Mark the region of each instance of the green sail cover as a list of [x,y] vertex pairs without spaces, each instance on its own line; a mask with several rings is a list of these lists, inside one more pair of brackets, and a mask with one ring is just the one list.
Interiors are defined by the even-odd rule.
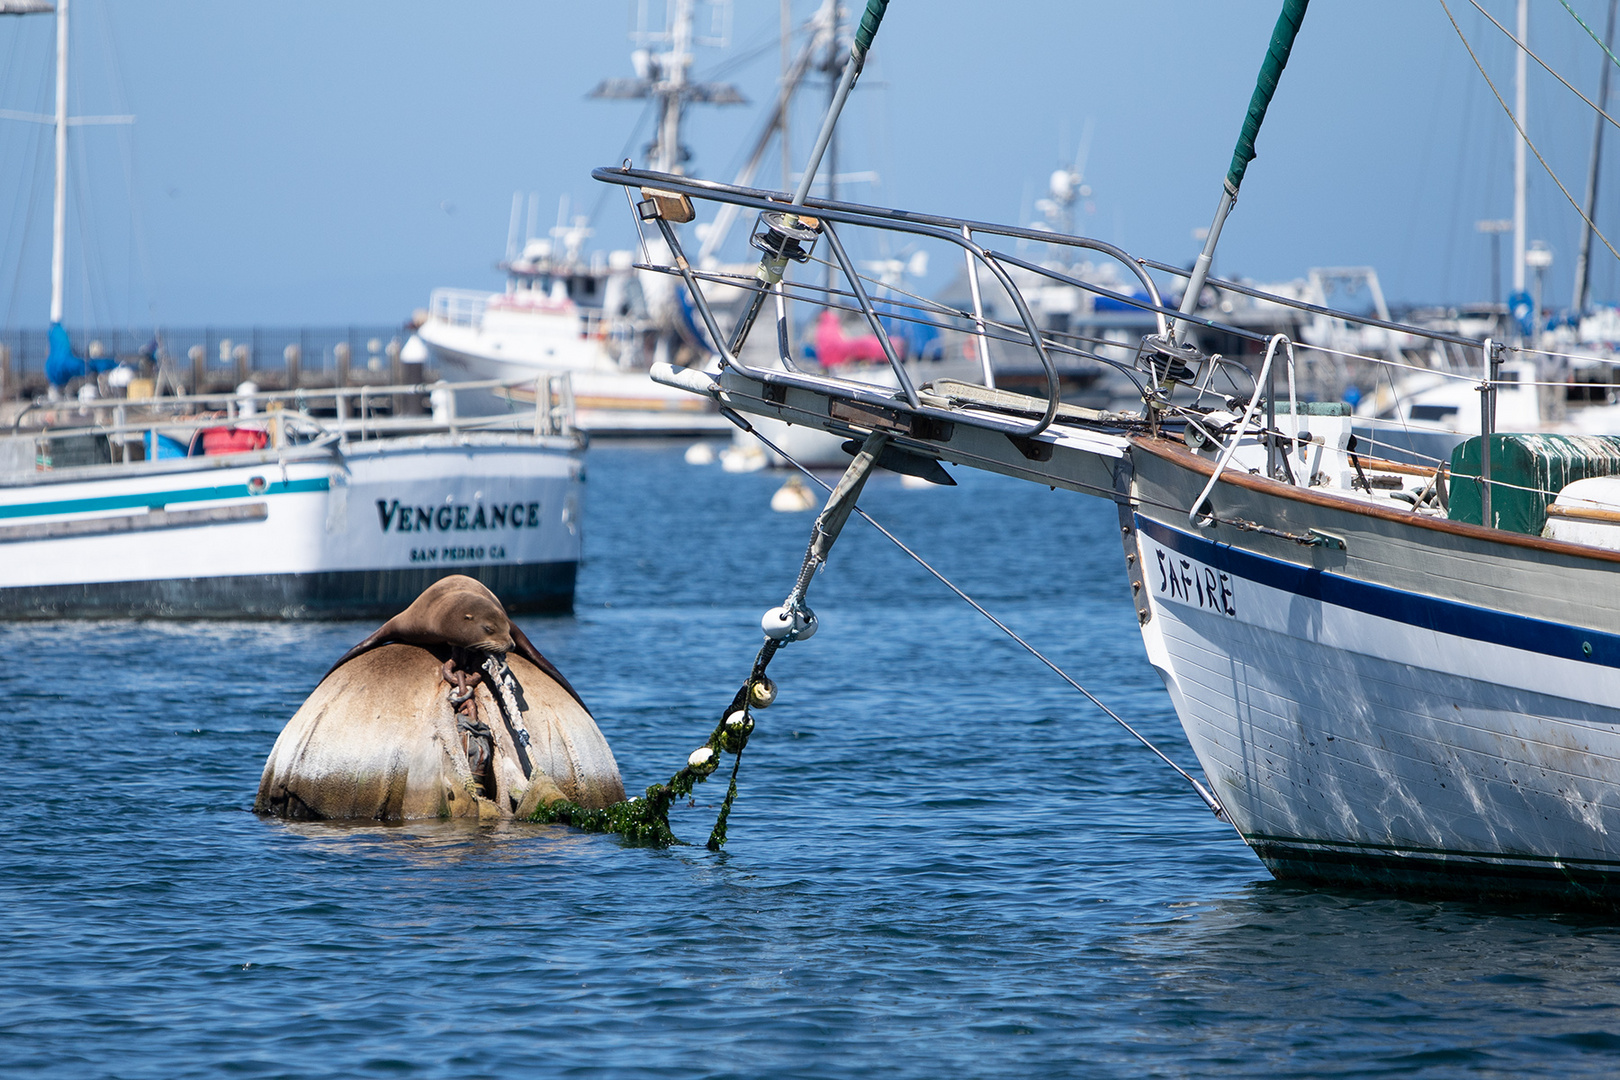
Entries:
[[1247,168],[1256,155],[1254,144],[1306,11],[1308,0],[1286,0],[1278,18],[1255,88],[1226,179],[1227,188],[1235,195],[1240,187]]
[[[1491,443],[1492,514],[1495,528],[1531,535],[1541,535],[1547,519],[1547,507],[1563,487],[1578,480],[1620,474],[1620,436],[1531,434],[1492,434]],[[1473,437],[1456,446],[1452,454],[1448,517],[1452,520],[1481,525],[1480,468],[1480,437]]]
[[869,0],[857,31],[854,48],[857,54],[863,56],[869,49],[888,6],[889,0]]

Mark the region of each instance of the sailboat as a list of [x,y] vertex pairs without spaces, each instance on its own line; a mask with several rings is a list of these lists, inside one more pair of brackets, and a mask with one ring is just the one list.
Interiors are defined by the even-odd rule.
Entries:
[[[1205,779],[1183,776],[1279,879],[1445,894],[1533,897],[1614,904],[1620,895],[1620,507],[1568,493],[1620,473],[1620,448],[1614,440],[1500,433],[1491,410],[1505,352],[1499,343],[1343,312],[1334,316],[1469,352],[1480,362],[1484,436],[1464,444],[1448,467],[1423,468],[1375,458],[1355,442],[1346,405],[1301,402],[1291,391],[1299,342],[1223,324],[1194,311],[1270,102],[1306,13],[1306,0],[1284,1],[1203,248],[1190,271],[1093,240],[901,209],[819,200],[624,168],[596,169],[597,180],[755,212],[771,246],[762,264],[758,309],[774,294],[788,306],[863,296],[858,275],[846,271],[838,297],[781,287],[780,268],[812,248],[838,255],[856,232],[883,232],[956,250],[1009,292],[1019,315],[981,331],[1033,350],[1048,377],[1044,396],[941,381],[913,386],[895,364],[895,388],[797,370],[786,355],[780,371],[752,365],[728,347],[718,374],[657,367],[653,377],[721,404],[743,426],[759,415],[855,439],[862,448],[828,502],[799,587],[764,622],[771,641],[789,643],[816,626],[803,587],[864,477],[877,464],[921,475],[954,463],[1114,502],[1124,567],[1147,656],[1160,675]],[[1007,269],[1037,270],[1010,248],[1025,237],[1114,258],[1150,298],[1135,304],[1157,323],[1134,357],[1142,408],[1122,416],[1062,405],[1051,354],[1071,346],[1037,326]],[[1265,351],[1257,372],[1197,348],[1191,330],[1201,326],[1258,341]],[[886,4],[871,0],[844,78],[852,85]],[[673,231],[660,224],[674,255],[665,272],[686,282],[710,319]],[[1164,304],[1151,271],[1186,282],[1180,305]],[[1581,541],[1541,535],[1552,519],[1590,525]],[[1283,295],[1264,299],[1305,312],[1314,306]]]
[[[1473,313],[1450,311],[1426,324],[1456,331],[1462,321],[1473,321],[1476,332],[1535,344],[1538,354],[1522,353],[1504,361],[1494,404],[1498,425],[1517,431],[1602,435],[1620,432],[1620,393],[1615,383],[1616,360],[1620,358],[1620,310],[1588,310],[1599,179],[1608,106],[1611,68],[1604,62],[1594,104],[1597,109],[1581,216],[1571,303],[1567,316],[1549,321],[1543,286],[1553,251],[1543,242],[1529,240],[1527,146],[1531,124],[1527,115],[1528,1],[1519,0],[1513,39],[1525,47],[1516,48],[1514,126],[1513,212],[1511,219],[1478,222],[1476,229],[1492,237],[1511,233],[1511,292],[1502,304],[1483,305]],[[1414,365],[1428,368],[1376,379],[1373,391],[1357,405],[1362,438],[1391,456],[1414,462],[1446,461],[1459,443],[1482,432],[1477,391],[1478,371],[1456,364],[1452,352],[1431,346],[1413,351]],[[1610,0],[1601,49],[1612,56],[1619,4]],[[1506,25],[1491,19],[1506,34]]]
[[[484,580],[513,611],[556,611],[571,608],[581,544],[583,442],[573,424],[571,389],[565,372],[530,372],[520,381],[261,392],[246,384],[230,395],[97,398],[93,366],[73,355],[63,324],[67,106],[68,0],[57,0],[57,81],[50,377],[57,388],[82,383],[77,404],[63,403],[58,395],[26,405],[0,438],[0,620],[91,617],[352,618],[391,615],[441,575],[460,572]],[[457,414],[458,396],[493,392],[527,395],[528,410],[482,421]],[[51,10],[49,6],[7,0],[0,12]],[[428,397],[432,413],[411,416],[402,403]]]

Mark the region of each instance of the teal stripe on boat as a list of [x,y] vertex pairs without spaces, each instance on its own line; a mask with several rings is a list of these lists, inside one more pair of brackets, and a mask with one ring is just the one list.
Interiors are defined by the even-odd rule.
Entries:
[[159,509],[176,504],[323,491],[329,490],[329,480],[325,477],[282,482],[271,482],[261,491],[253,491],[245,484],[136,493],[13,505],[0,505],[0,518],[15,518],[133,508]]

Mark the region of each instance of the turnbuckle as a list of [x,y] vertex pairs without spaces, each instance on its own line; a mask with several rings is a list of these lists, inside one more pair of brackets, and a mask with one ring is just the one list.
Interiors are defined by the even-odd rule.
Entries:
[[797,581],[783,604],[767,611],[761,621],[762,630],[769,641],[782,645],[797,640],[808,640],[818,628],[817,618],[805,603],[805,596],[813,577],[825,563],[832,547],[853,510],[863,488],[890,438],[886,432],[872,432],[865,440],[833,490],[813,527],[811,537]]

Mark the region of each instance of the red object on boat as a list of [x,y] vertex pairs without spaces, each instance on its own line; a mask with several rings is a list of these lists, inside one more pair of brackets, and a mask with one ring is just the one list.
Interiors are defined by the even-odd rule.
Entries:
[[207,455],[238,453],[262,449],[267,445],[268,437],[266,432],[259,430],[223,427],[205,429],[202,433],[203,453]]
[[846,336],[837,313],[831,310],[824,310],[818,321],[815,335],[816,359],[825,368],[858,361],[872,362],[885,360],[886,356],[881,343],[875,335]]

